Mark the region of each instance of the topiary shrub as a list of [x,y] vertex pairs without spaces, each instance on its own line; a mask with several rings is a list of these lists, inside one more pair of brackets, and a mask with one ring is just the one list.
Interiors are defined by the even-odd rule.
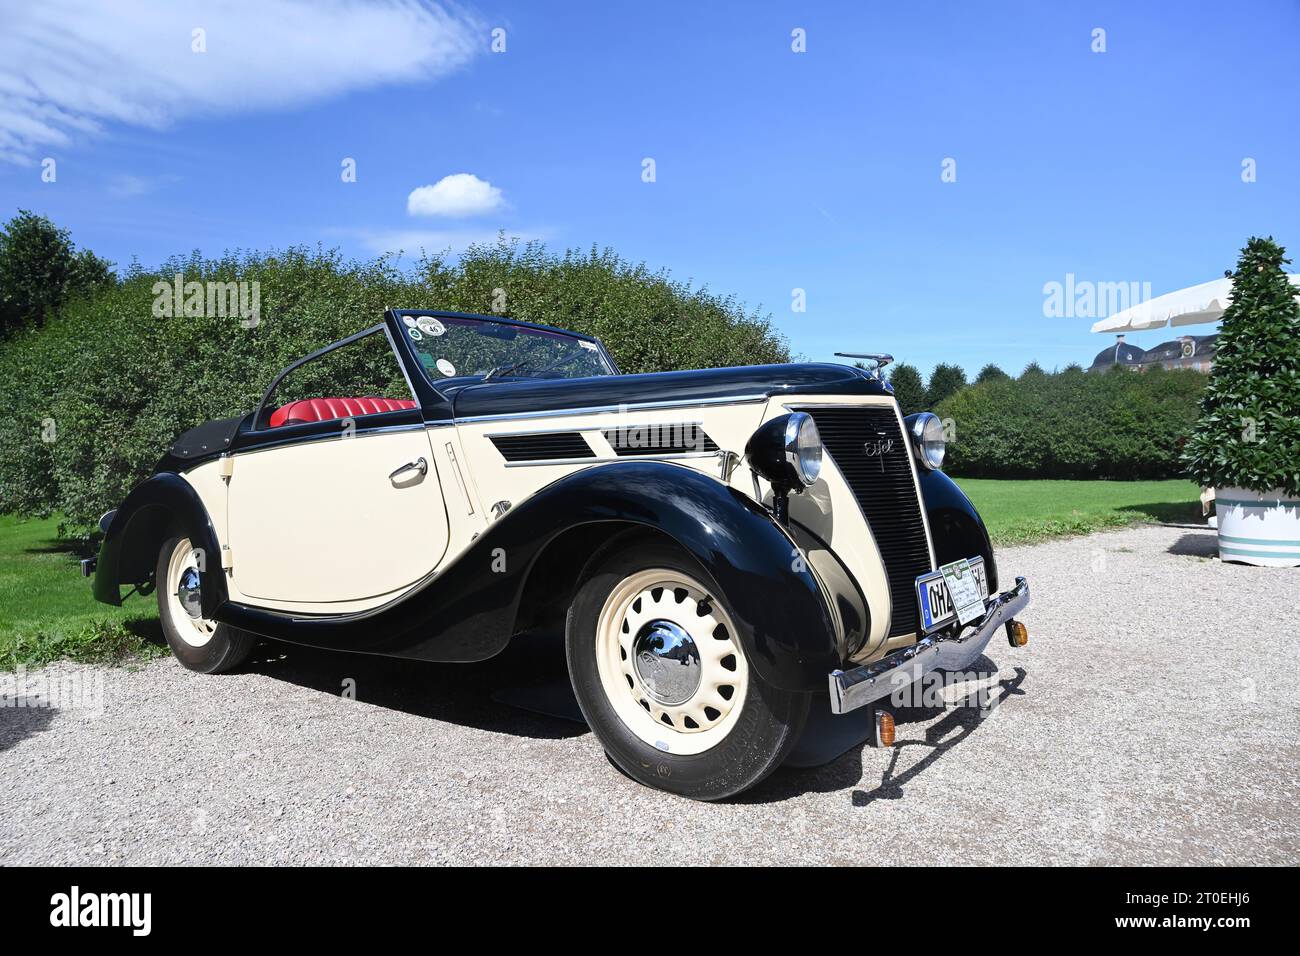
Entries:
[[1290,263],[1283,248],[1271,239],[1255,237],[1242,250],[1233,279],[1232,301],[1223,316],[1211,377],[1200,404],[1200,415],[1183,459],[1189,475],[1202,486],[1244,488],[1261,494],[1280,488],[1287,496],[1300,496],[1300,301],[1282,266]]

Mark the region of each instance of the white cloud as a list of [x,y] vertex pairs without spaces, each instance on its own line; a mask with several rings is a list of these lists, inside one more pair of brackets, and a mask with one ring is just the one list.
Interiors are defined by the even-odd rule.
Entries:
[[435,184],[418,187],[408,195],[407,210],[411,216],[432,216],[463,217],[487,214],[504,206],[504,197],[500,189],[470,173],[457,173],[444,177]]
[[[185,117],[284,108],[362,89],[428,80],[458,69],[485,46],[486,29],[470,14],[426,0],[228,0],[220,5],[192,0],[149,2],[143,0],[43,0],[6,5],[0,40],[0,160],[31,162],[47,149],[65,147],[113,122],[158,128]],[[194,29],[203,29],[206,52],[192,51]]]
[[112,196],[119,198],[129,198],[142,195],[152,190],[155,184],[154,180],[144,177],[127,174],[120,174],[110,177],[107,186],[108,193]]

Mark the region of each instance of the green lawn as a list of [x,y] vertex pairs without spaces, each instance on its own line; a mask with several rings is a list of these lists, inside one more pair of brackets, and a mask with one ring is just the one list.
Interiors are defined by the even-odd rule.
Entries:
[[1083,534],[1107,528],[1121,527],[1145,521],[1200,520],[1199,487],[1185,480],[1145,481],[1090,481],[958,479],[957,483],[965,491],[981,514],[996,544],[1020,543],[1067,535]]
[[93,601],[89,581],[81,576],[76,552],[57,538],[58,519],[26,520],[0,515],[0,670],[11,670],[18,664],[35,665],[56,659],[93,660],[119,659],[155,653],[162,640],[153,596],[132,598],[120,609]]
[[[164,652],[154,596],[134,596],[120,609],[94,602],[88,581],[80,576],[77,553],[57,539],[58,519],[22,520],[0,515],[0,670],[10,670],[19,664],[35,665],[62,658],[78,660],[119,660]],[[1112,482],[1108,481],[1014,481],[962,479],[958,482],[981,512],[996,543],[1024,542],[1121,526],[1148,520],[1189,520],[1199,517],[1198,488],[1187,481]]]

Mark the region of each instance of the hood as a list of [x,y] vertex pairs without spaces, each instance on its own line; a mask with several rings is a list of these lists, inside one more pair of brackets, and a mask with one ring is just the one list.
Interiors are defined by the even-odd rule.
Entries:
[[785,364],[595,377],[576,379],[515,380],[471,385],[448,391],[456,419],[484,416],[654,403],[716,403],[731,399],[758,399],[784,394],[806,394],[885,395],[891,392],[880,382],[856,367],[829,363],[792,363]]

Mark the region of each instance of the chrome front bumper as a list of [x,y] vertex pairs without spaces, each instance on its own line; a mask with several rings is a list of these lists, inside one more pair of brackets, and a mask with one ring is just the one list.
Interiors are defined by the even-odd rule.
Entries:
[[832,713],[842,714],[872,703],[908,686],[932,670],[963,666],[981,652],[996,631],[1014,618],[1029,603],[1029,588],[1025,578],[1018,576],[1014,587],[989,600],[984,617],[975,630],[963,635],[922,637],[916,644],[896,651],[874,662],[847,670],[833,670],[828,677]]

